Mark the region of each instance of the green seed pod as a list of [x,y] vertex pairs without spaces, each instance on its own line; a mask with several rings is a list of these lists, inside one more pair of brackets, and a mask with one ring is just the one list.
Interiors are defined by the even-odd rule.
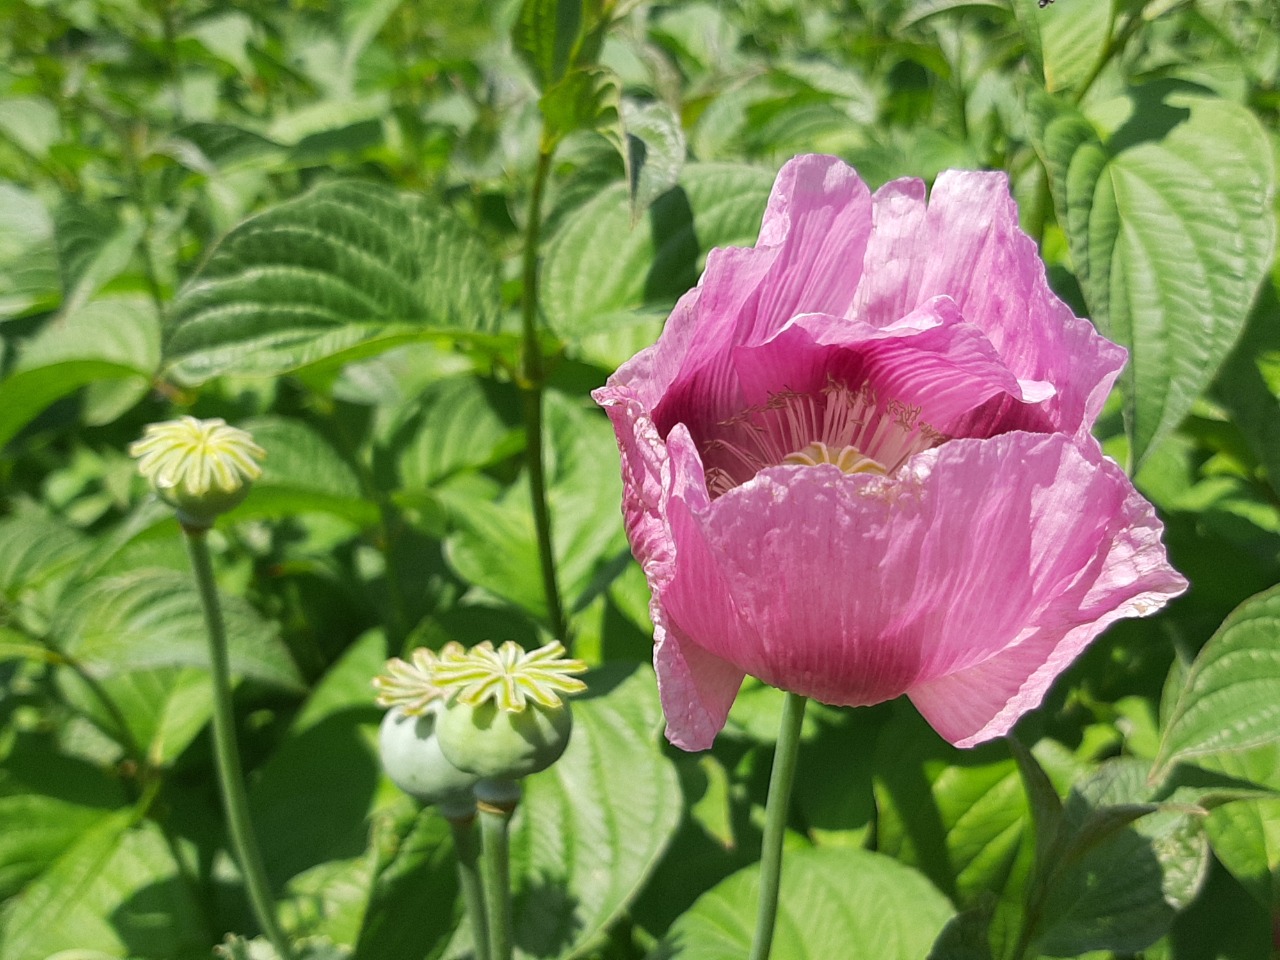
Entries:
[[397,707],[388,711],[380,727],[379,744],[383,766],[388,776],[398,787],[425,804],[439,804],[447,816],[452,808],[461,805],[472,807],[471,789],[478,777],[458,769],[443,754],[436,733],[438,713],[434,708],[419,716],[409,715]]
[[234,508],[248,495],[251,482],[262,474],[259,462],[266,454],[247,432],[230,426],[217,417],[205,420],[184,416],[176,420],[148,425],[143,438],[131,445],[130,452],[138,461],[139,472],[148,479],[161,498],[176,508],[180,522],[189,527],[203,529],[210,527],[217,516]]
[[562,755],[568,743],[572,727],[572,715],[566,702],[550,708],[531,701],[519,712],[502,709],[490,699],[473,705],[455,700],[444,707],[437,722],[437,738],[444,755],[455,767],[482,778],[515,780],[547,768]]

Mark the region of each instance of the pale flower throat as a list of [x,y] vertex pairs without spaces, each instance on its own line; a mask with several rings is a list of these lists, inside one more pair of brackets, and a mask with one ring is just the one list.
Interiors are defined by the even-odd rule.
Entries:
[[770,395],[767,401],[716,424],[702,448],[709,494],[714,498],[741,484],[766,467],[782,465],[814,466],[831,463],[847,474],[868,473],[882,476],[892,474],[908,458],[943,441],[946,437],[919,419],[920,408],[895,400],[882,400],[867,382],[855,390],[832,378],[820,391],[808,393],[786,390]]

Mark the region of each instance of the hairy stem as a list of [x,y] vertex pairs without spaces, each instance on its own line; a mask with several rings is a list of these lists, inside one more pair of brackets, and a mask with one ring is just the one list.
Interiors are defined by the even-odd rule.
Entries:
[[262,930],[282,960],[294,960],[294,953],[277,920],[260,853],[250,820],[241,760],[235,735],[227,640],[207,542],[207,530],[184,526],[185,539],[202,603],[208,635],[213,686],[213,725],[216,766],[225,814],[235,855],[242,872],[251,907]]
[[782,848],[804,714],[807,703],[806,697],[787,692],[772,769],[766,811],[766,821],[762,844],[760,871],[760,893],[756,928],[749,960],[768,960],[771,950],[776,918],[782,857]]

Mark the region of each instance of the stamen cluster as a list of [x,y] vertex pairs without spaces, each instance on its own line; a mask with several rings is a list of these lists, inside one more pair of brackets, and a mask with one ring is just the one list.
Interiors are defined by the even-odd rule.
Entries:
[[717,424],[713,438],[703,445],[708,490],[714,498],[741,484],[766,467],[788,464],[799,465],[834,464],[847,473],[867,472],[889,475],[910,457],[946,440],[940,432],[919,419],[921,408],[895,399],[882,399],[867,381],[855,389],[832,377],[817,393],[785,390],[770,395],[766,403],[751,407]]

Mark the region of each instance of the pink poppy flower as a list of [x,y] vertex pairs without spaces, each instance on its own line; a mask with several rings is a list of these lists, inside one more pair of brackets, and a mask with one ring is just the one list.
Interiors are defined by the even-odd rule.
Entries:
[[705,749],[721,729],[744,675],[834,705],[869,705],[907,694],[939,735],[967,747],[1001,734],[1041,701],[1055,677],[1112,621],[1152,613],[1187,586],[1165,557],[1159,520],[1119,467],[1104,456],[1089,431],[1127,356],[1051,293],[1035,245],[1018,227],[1016,208],[1002,173],[949,171],[939,176],[929,199],[920,180],[896,180],[872,194],[852,169],[833,157],[810,155],[791,160],[778,175],[755,248],[712,250],[700,284],[678,302],[658,342],[626,362],[594,396],[612,419],[621,452],[626,528],[651,588],[657,674],[671,742],[686,749]]

